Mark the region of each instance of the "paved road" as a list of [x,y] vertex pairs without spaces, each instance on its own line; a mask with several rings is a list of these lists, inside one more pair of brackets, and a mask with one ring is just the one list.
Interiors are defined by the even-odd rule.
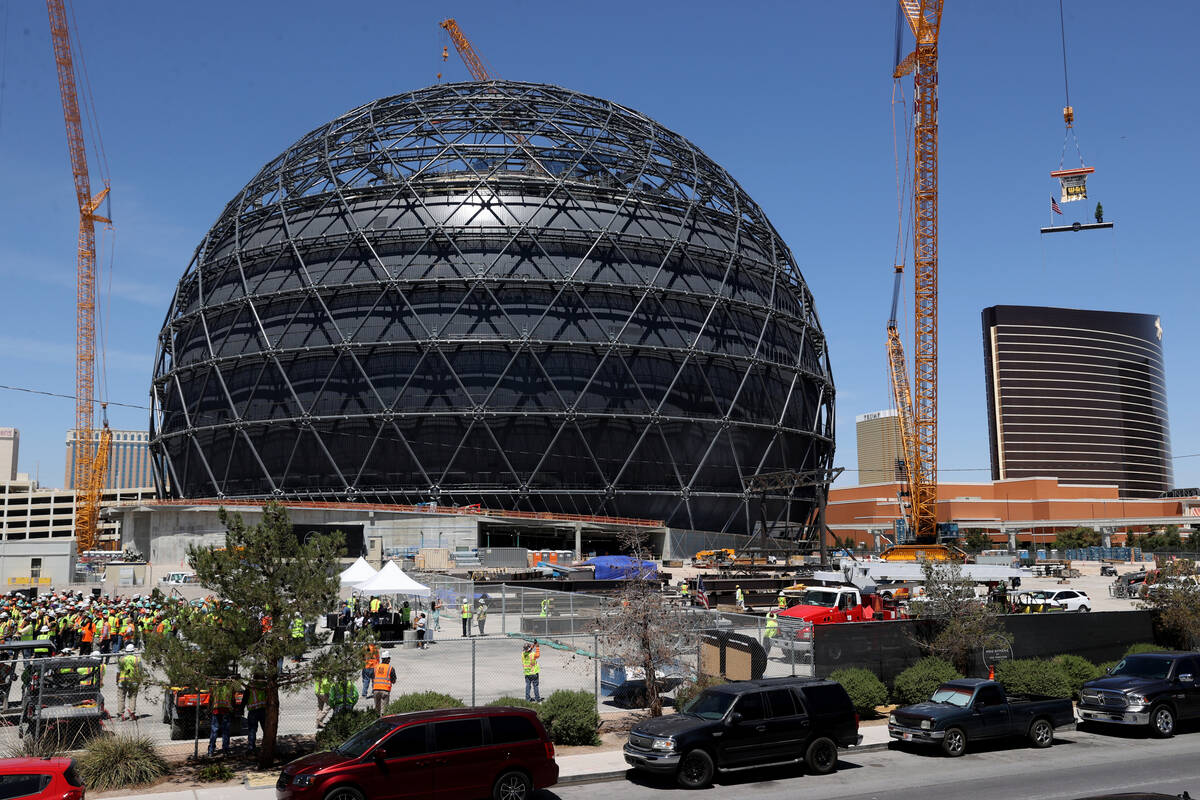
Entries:
[[579,800],[619,796],[624,800],[671,797],[738,798],[805,800],[891,800],[899,796],[924,800],[1068,800],[1109,792],[1154,791],[1177,794],[1185,790],[1200,797],[1200,727],[1166,741],[1153,740],[1132,732],[1121,735],[1062,730],[1054,747],[1047,751],[1035,751],[1019,743],[991,746],[952,760],[925,749],[884,750],[843,757],[836,773],[828,776],[806,776],[796,769],[759,772],[722,781],[709,790],[692,794],[667,781],[655,781],[636,776],[621,782],[562,787],[543,793],[543,799]]

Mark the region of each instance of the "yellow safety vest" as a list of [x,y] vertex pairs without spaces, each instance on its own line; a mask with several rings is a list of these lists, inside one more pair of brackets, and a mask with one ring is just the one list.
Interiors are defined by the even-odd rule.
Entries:
[[524,675],[528,676],[533,675],[538,675],[540,671],[540,666],[538,662],[540,652],[540,648],[527,652],[522,652],[522,664]]

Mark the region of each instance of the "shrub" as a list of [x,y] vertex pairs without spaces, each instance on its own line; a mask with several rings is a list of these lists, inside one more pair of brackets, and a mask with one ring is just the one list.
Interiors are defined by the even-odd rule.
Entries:
[[843,668],[835,671],[829,676],[831,680],[838,682],[845,688],[857,712],[863,716],[874,716],[876,706],[885,704],[888,698],[888,694],[885,686],[874,673],[864,669],[856,668]]
[[1069,699],[1072,695],[1072,686],[1071,679],[1065,671],[1057,665],[1049,661],[1034,659],[1017,659],[1001,662],[996,668],[996,680],[1001,683],[1009,694],[1030,694]]
[[364,710],[358,709],[354,709],[335,712],[316,736],[316,745],[319,750],[331,749],[341,744],[353,735],[376,720],[378,716],[373,709]]
[[169,767],[152,742],[146,737],[123,735],[95,737],[88,743],[82,756],[77,762],[80,776],[87,788],[96,791],[106,791],[148,784],[166,775],[169,771]]
[[29,734],[14,741],[10,741],[4,748],[5,755],[10,758],[52,758],[59,757],[67,750],[58,738],[48,734],[37,736]]
[[681,710],[705,689],[726,683],[725,679],[718,676],[701,676],[697,679],[686,681],[680,684],[675,688],[673,705],[677,711]]
[[1079,656],[1068,654],[1063,654],[1053,658],[1051,662],[1061,670],[1068,678],[1070,682],[1072,697],[1078,700],[1080,690],[1083,684],[1088,681],[1099,677],[1104,673],[1089,661]]
[[450,708],[462,708],[466,706],[461,700],[445,694],[436,692],[421,692],[417,693],[402,694],[388,704],[383,712],[387,715]]
[[539,710],[539,714],[554,743],[560,745],[599,745],[599,717],[594,696],[590,691],[580,691],[558,690],[549,695],[543,702]]
[[233,769],[224,764],[217,763],[207,765],[198,770],[197,775],[197,779],[201,782],[224,782],[233,779],[235,773]]
[[1172,649],[1151,643],[1136,643],[1129,646],[1124,655],[1126,656],[1145,653],[1173,652]]
[[925,657],[899,674],[894,680],[892,693],[895,701],[903,706],[922,702],[928,699],[939,685],[947,681],[964,677],[949,662],[935,657]]
[[495,707],[504,706],[538,710],[538,704],[513,696],[502,696],[486,705]]

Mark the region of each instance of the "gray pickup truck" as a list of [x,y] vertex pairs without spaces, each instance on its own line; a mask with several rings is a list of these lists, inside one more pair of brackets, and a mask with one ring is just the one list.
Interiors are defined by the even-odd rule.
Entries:
[[889,734],[895,741],[939,744],[945,754],[952,757],[960,756],[965,752],[969,741],[1018,736],[1028,738],[1034,747],[1044,748],[1053,744],[1054,728],[1074,724],[1074,713],[1071,700],[1034,696],[1008,696],[998,682],[982,679],[962,679],[944,683],[934,692],[929,701],[898,709],[889,716]]

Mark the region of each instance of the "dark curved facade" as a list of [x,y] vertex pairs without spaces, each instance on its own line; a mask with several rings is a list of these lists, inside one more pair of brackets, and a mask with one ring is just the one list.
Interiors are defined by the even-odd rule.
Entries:
[[[491,508],[643,517],[686,528],[746,532],[758,517],[757,501],[743,490],[743,478],[760,472],[829,467],[834,447],[834,390],[826,347],[812,297],[790,252],[761,210],[726,172],[683,137],[618,104],[547,85],[496,81],[439,85],[363,105],[304,136],[261,170],[227,206],[201,243],[180,282],[160,336],[153,382],[152,443],[160,484],[171,497],[277,498],[479,504]],[[768,503],[768,519],[802,520],[812,500],[776,498]]]
[[1055,477],[1064,483],[1117,485],[1122,498],[1157,498],[1170,489],[1173,482],[1160,320],[1155,315],[1042,307],[996,306],[982,310],[993,479]]

